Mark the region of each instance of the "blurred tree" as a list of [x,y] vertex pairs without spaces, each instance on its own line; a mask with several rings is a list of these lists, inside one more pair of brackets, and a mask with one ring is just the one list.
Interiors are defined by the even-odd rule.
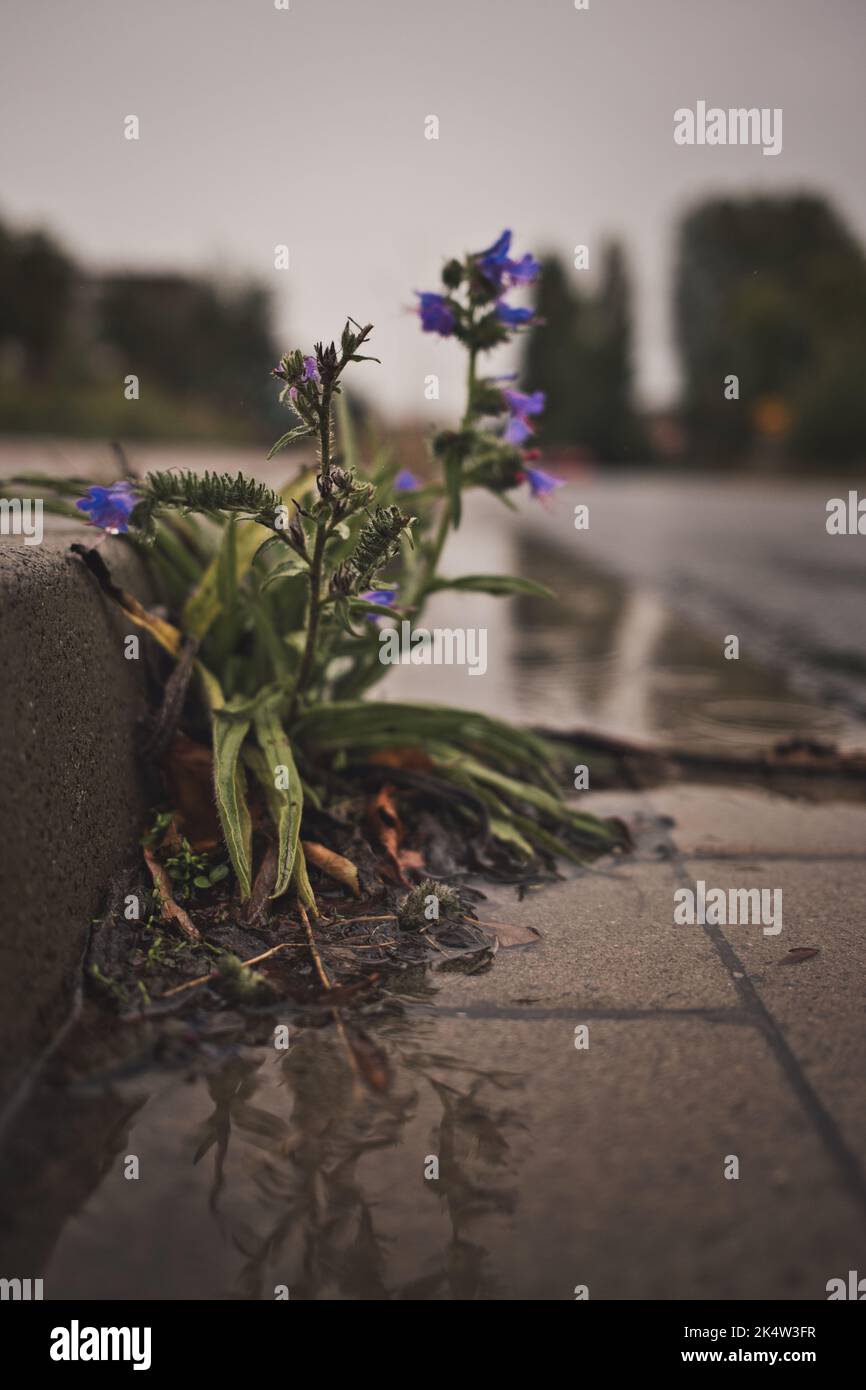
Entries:
[[[285,415],[269,373],[278,356],[271,325],[271,302],[268,292],[252,282],[229,285],[178,274],[115,273],[93,277],[74,263],[51,238],[40,232],[16,233],[0,224],[0,428],[91,434],[119,433],[125,436],[248,439],[267,439],[285,428]],[[131,372],[141,379],[142,398],[132,411],[122,395],[123,377]]]
[[74,266],[53,240],[39,232],[16,236],[0,227],[0,342],[5,346],[12,344],[20,351],[24,375],[33,380],[45,379],[59,369],[72,306],[76,275]]
[[624,254],[618,243],[609,243],[603,250],[600,283],[596,293],[579,291],[555,256],[544,259],[537,286],[536,309],[539,320],[528,336],[522,373],[529,388],[547,392],[547,406],[539,425],[538,442],[552,446],[584,449],[603,462],[636,461],[645,456],[645,443],[634,405],[631,357],[631,294]]
[[522,374],[532,390],[543,389],[546,394],[546,407],[539,423],[538,438],[544,443],[563,446],[573,443],[572,428],[575,412],[575,365],[577,353],[576,325],[580,307],[577,292],[572,289],[560,260],[554,257],[543,259],[537,284],[535,306],[538,322],[527,336]]
[[232,414],[260,423],[275,418],[277,394],[268,374],[279,356],[271,332],[269,295],[255,284],[221,289],[209,281],[177,275],[122,274],[104,277],[99,303],[100,337],[121,356],[123,369],[189,400],[212,403]]
[[[708,201],[687,215],[680,228],[674,299],[675,326],[683,373],[683,414],[693,448],[709,460],[757,457],[773,432],[766,422],[786,421],[779,443],[787,452],[813,462],[862,460],[866,443],[862,383],[866,362],[866,261],[861,248],[826,201],[818,197],[800,196]],[[739,377],[739,400],[726,400],[723,383],[730,373]]]

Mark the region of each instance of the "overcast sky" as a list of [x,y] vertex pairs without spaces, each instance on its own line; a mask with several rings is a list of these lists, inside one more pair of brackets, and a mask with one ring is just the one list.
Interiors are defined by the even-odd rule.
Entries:
[[[479,249],[510,225],[519,249],[556,250],[569,258],[576,243],[588,243],[591,258],[607,232],[624,237],[637,285],[637,380],[646,401],[665,401],[677,381],[668,314],[673,230],[680,209],[709,192],[813,189],[830,195],[866,241],[863,76],[866,0],[592,0],[584,13],[570,0],[291,0],[287,13],[268,0],[2,0],[0,13],[0,216],[18,225],[47,224],[90,265],[255,273],[276,289],[280,338],[285,347],[339,332],[345,314],[374,321],[382,367],[359,367],[368,394],[402,413],[424,413],[424,375],[440,374],[444,410],[458,410],[459,353],[454,344],[422,335],[411,313],[412,289],[435,288],[443,254]],[[783,108],[783,150],[768,158],[758,148],[680,147],[673,141],[674,111],[703,99],[711,105]],[[139,142],[123,139],[123,121],[131,113],[140,118]],[[290,247],[290,270],[273,270],[274,245]],[[424,139],[425,116],[440,119],[439,141]]]

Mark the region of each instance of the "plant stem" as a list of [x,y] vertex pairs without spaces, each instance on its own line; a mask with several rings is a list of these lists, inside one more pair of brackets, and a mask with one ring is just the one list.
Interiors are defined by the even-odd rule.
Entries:
[[[299,704],[308,684],[315,659],[321,602],[322,572],[323,555],[328,532],[328,515],[321,515],[317,521],[313,553],[309,570],[310,591],[309,598],[309,613],[303,653],[290,704],[288,719],[290,724],[297,715]],[[330,385],[323,389],[320,411],[320,450],[321,478],[326,480],[330,478],[331,456],[331,411],[332,389]]]
[[[419,605],[423,600],[435,575],[453,518],[450,499],[446,497],[431,550],[428,555],[426,564],[414,598]],[[477,349],[472,347],[469,352],[467,379],[467,396],[466,407],[461,423],[461,430],[468,429],[472,424],[474,413],[472,402],[476,383]]]
[[312,670],[318,631],[322,572],[322,561],[327,531],[326,521],[322,518],[317,525],[313,556],[311,560],[309,575],[310,581],[309,612],[303,655],[294,689],[288,717],[290,722],[296,717],[299,703],[308,683]]

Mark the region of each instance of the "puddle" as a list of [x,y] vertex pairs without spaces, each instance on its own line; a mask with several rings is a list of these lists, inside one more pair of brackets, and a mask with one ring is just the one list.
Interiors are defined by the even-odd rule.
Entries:
[[[163,1063],[151,1055],[105,1058],[83,1024],[53,1061],[6,1136],[0,1239],[4,1271],[44,1279],[47,1298],[273,1299],[280,1285],[295,1299],[461,1299],[568,1295],[575,1271],[514,1221],[518,1200],[531,1213],[539,1169],[530,1184],[526,1167],[533,1150],[530,1071],[498,1069],[495,1045],[475,1071],[465,1059],[485,1051],[476,1038],[470,1050],[458,1019],[427,1018],[418,1010],[437,988],[430,976],[411,990],[391,994],[364,1023],[388,1058],[392,1084],[380,1095],[359,1087],[334,1027],[294,1029],[289,1052],[238,1045],[216,1033],[193,1045],[180,1028]],[[726,633],[705,631],[652,592],[503,523],[492,537],[466,536],[450,570],[527,573],[556,590],[559,607],[524,598],[508,603],[466,594],[461,620],[489,625],[493,681],[462,681],[448,671],[394,671],[386,683],[392,698],[446,699],[480,706],[524,722],[674,744],[699,751],[751,753],[787,736],[866,746],[866,726],[854,713],[804,698],[770,660],[719,658]],[[439,1156],[439,1179],[424,1177],[431,1155]],[[124,1176],[130,1155],[138,1159],[138,1179]]]
[[584,560],[570,560],[568,567],[552,549],[526,539],[520,547],[518,568],[554,589],[560,604],[557,610],[536,599],[519,599],[516,620],[521,639],[514,643],[512,698],[521,718],[564,728],[583,728],[633,740],[674,744],[694,751],[748,753],[788,738],[830,740],[842,747],[866,747],[866,721],[849,711],[806,699],[776,664],[757,660],[745,649],[736,661],[722,657],[726,630],[711,635],[656,596]]
[[[528,1135],[520,1104],[526,1078],[492,1068],[476,1073],[458,1054],[451,1022],[384,1017],[377,1032],[389,1055],[393,1079],[386,1095],[375,1096],[356,1085],[334,1029],[298,1031],[287,1053],[270,1048],[233,1050],[193,1074],[153,1072],[117,1083],[103,1096],[67,1090],[51,1104],[45,1092],[22,1114],[15,1151],[4,1163],[4,1263],[10,1268],[39,1266],[47,1298],[273,1299],[280,1284],[295,1298],[497,1298],[505,1286],[488,1247],[505,1243]],[[29,1150],[21,1138],[39,1109],[39,1144]],[[126,1178],[132,1154],[139,1161],[138,1180]],[[434,1155],[439,1166],[436,1180],[424,1177]]]

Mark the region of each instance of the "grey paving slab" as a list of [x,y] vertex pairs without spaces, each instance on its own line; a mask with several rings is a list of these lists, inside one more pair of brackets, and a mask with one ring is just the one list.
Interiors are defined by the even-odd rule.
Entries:
[[[863,903],[866,898],[866,861],[813,863],[779,862],[764,865],[757,876],[748,864],[735,867],[729,861],[689,861],[688,868],[710,885],[724,888],[753,886],[773,886],[782,889],[782,931],[776,936],[765,936],[760,927],[740,925],[720,928],[740,961],[747,978],[779,1028],[800,1068],[861,1164],[866,1165],[866,1107],[863,1100],[866,1071],[866,934]],[[791,950],[819,947],[819,955],[792,962]]]
[[738,1005],[736,991],[706,936],[687,931],[673,923],[675,872],[669,863],[602,862],[591,872],[535,890],[521,902],[514,894],[496,893],[477,909],[480,917],[533,927],[541,933],[537,945],[498,951],[494,968],[485,974],[467,977],[436,973],[442,1001],[490,999],[503,1004],[521,1000],[550,1006],[579,1004],[599,1009],[715,1009]]
[[647,795],[647,804],[657,814],[669,816],[676,822],[670,834],[680,852],[690,855],[775,855],[821,857],[866,856],[866,805],[842,799],[819,804],[787,799],[760,789],[734,789],[727,787],[671,786],[654,788]]

